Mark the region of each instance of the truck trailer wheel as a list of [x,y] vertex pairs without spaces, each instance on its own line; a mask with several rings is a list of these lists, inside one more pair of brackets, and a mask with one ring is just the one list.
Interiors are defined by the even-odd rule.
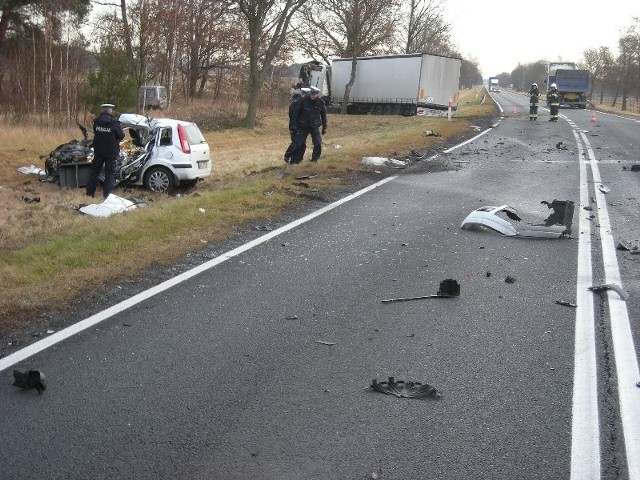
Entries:
[[145,187],[155,192],[166,193],[172,192],[175,187],[175,180],[172,173],[165,167],[158,166],[150,168],[145,174],[144,181]]

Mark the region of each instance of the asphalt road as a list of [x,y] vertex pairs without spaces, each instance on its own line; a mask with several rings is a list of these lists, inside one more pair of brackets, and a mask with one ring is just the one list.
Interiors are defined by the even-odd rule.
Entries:
[[[505,111],[502,121],[470,142],[441,155],[461,169],[445,173],[404,173],[312,216],[207,263],[195,275],[187,274],[104,314],[90,318],[89,327],[33,354],[18,352],[0,360],[0,474],[3,479],[497,479],[640,478],[638,359],[639,255],[615,249],[617,241],[638,245],[639,173],[629,169],[638,162],[639,122],[589,111],[562,109],[559,123],[548,122],[548,111],[542,108],[537,122],[529,122],[526,98],[505,92],[493,95]],[[462,220],[477,207],[507,205],[517,209],[523,223],[541,223],[551,212],[541,201],[575,201],[572,234],[559,240],[505,237],[493,230],[461,230]],[[440,399],[397,398],[368,389],[373,379],[428,383],[443,395]],[[43,370],[47,376],[47,390],[41,395],[11,387],[11,368]],[[435,294],[443,279],[457,279],[461,296],[386,303],[381,300]],[[616,292],[591,293],[586,286],[618,281],[630,296],[624,303]]]

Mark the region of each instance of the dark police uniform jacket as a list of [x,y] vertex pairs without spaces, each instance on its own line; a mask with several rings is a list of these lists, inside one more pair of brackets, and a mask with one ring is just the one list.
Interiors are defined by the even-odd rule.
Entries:
[[290,119],[289,130],[318,129],[321,125],[323,129],[327,129],[327,121],[326,108],[322,99],[318,97],[314,101],[310,97],[305,95],[298,101],[296,106],[290,114]]
[[108,159],[117,158],[120,150],[120,141],[124,139],[125,135],[120,123],[113,116],[106,112],[102,112],[94,121],[93,125],[94,137],[93,144],[94,156]]

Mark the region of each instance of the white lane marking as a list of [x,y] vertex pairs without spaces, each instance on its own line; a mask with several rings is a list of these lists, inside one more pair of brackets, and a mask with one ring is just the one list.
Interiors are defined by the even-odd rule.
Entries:
[[0,372],[66,339],[99,323],[129,308],[209,269],[279,235],[311,220],[388,182],[398,177],[396,175],[384,179],[307,215],[297,220],[264,235],[181,274],[157,285],[113,306],[95,314],[48,337],[26,347],[0,360]]
[[583,160],[584,150],[577,133],[573,130],[578,149],[580,180],[580,203],[578,207],[579,227],[578,261],[577,270],[574,362],[572,414],[571,480],[596,480],[600,478],[600,456],[597,375],[594,308],[593,293],[588,290],[592,283],[591,223],[583,208],[590,205],[587,168]]
[[[615,291],[608,290],[607,294],[617,378],[621,417],[624,436],[629,479],[634,480],[640,479],[640,389],[635,385],[640,379],[640,373],[626,304]],[[599,229],[605,274],[605,283],[612,283],[622,286],[605,194],[594,188],[598,210]],[[597,161],[585,135],[582,131],[580,135],[587,147],[594,185],[602,182]]]

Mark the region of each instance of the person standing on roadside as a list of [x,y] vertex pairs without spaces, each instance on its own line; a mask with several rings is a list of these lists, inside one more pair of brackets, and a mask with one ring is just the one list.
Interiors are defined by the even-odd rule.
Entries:
[[320,89],[312,86],[308,96],[303,96],[296,105],[292,112],[290,119],[289,129],[296,132],[294,137],[295,147],[295,153],[292,155],[290,163],[300,163],[304,157],[298,153],[305,151],[307,135],[311,134],[312,141],[314,146],[311,161],[316,163],[319,159],[322,151],[322,135],[326,134],[327,128],[327,121],[326,108],[323,100],[319,97]]
[[310,93],[310,88],[302,87],[300,89],[300,93],[294,92],[289,107],[289,130],[291,142],[284,154],[284,159],[285,163],[300,163],[306,150],[306,143],[300,151],[296,150],[295,145],[296,147],[295,138],[296,130],[291,128],[292,123],[295,110],[298,108],[298,104],[302,98]]
[[550,117],[549,121],[557,122],[559,117],[559,112],[560,98],[556,83],[552,83],[549,92],[547,93],[547,97],[550,108]]
[[533,121],[537,120],[538,112],[538,106],[540,93],[538,87],[537,83],[532,83],[531,88],[529,92],[530,100],[530,108],[529,121]]
[[114,180],[116,163],[120,150],[120,142],[124,139],[125,135],[120,123],[113,116],[113,110],[116,106],[112,104],[102,104],[100,115],[94,119],[93,126],[94,137],[93,144],[94,155],[90,170],[90,174],[86,189],[86,196],[94,197],[98,182],[100,173],[104,165],[105,175],[103,186],[103,197],[106,199],[114,188]]

